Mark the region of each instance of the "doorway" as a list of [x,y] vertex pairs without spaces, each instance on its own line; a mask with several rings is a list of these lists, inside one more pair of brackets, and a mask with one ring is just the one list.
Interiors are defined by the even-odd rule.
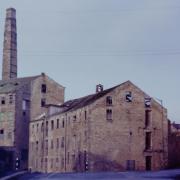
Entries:
[[146,171],[151,171],[152,169],[152,157],[150,156],[146,156]]

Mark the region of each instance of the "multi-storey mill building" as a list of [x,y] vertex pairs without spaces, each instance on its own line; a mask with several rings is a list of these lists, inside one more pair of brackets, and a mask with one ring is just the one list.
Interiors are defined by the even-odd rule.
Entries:
[[97,86],[97,93],[77,99],[68,101],[60,106],[47,106],[47,113],[41,115],[30,122],[29,161],[29,170],[40,172],[61,172],[110,171],[133,170],[159,170],[167,167],[168,157],[168,131],[167,110],[131,82],[129,81],[104,91],[101,85]]
[[0,82],[0,161],[3,161],[11,169],[16,169],[15,163],[17,158],[19,161],[19,169],[26,169],[29,157],[28,168],[33,171],[44,172],[74,172],[83,171],[146,170],[156,170],[166,168],[168,155],[167,151],[167,110],[159,104],[153,99],[129,81],[110,89],[104,90],[102,86],[98,85],[96,93],[85,97],[69,101],[64,103],[64,87],[60,85],[43,73],[41,75],[22,78],[17,78],[17,44],[16,21],[16,12],[14,8],[7,9],[4,40],[2,80]]
[[6,14],[5,28],[4,39],[3,60],[2,79],[0,82],[0,160],[8,170],[19,169],[28,169],[28,157],[29,125],[30,119],[34,119],[38,115],[43,113],[46,109],[44,106],[47,104],[62,104],[64,101],[64,87],[60,85],[43,73],[40,75],[29,77],[17,78],[17,43],[16,20],[16,11],[12,8],[8,8]]

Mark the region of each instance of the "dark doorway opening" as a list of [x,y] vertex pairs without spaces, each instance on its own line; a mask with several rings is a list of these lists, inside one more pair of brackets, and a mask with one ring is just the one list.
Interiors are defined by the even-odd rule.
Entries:
[[152,157],[150,156],[146,156],[146,169],[147,171],[151,171],[152,169]]

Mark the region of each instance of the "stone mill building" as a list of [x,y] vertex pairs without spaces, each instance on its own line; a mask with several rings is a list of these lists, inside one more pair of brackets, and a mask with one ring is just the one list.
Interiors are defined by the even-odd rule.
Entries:
[[34,76],[21,78],[17,77],[17,44],[16,21],[16,12],[14,8],[7,9],[5,28],[3,56],[3,62],[2,79],[0,82],[0,161],[2,161],[11,169],[28,169],[34,172],[82,172],[136,170],[157,170],[166,168],[168,161],[168,128],[167,111],[164,107],[135,85],[132,82],[128,81],[109,89],[104,90],[103,85],[97,85],[95,93],[79,98],[64,102],[64,87],[53,80],[44,73]]

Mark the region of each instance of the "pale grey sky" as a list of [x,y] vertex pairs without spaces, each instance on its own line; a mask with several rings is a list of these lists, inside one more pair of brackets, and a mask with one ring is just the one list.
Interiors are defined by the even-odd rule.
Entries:
[[84,0],[53,0],[49,1],[41,0],[0,0],[0,56],[2,56],[5,10],[10,7],[16,8],[17,12],[18,38],[18,54],[19,76],[27,76],[36,75],[45,72],[51,77],[66,87],[66,100],[83,96],[95,92],[95,84],[102,83],[107,88],[114,86],[128,80],[130,80],[153,97],[162,99],[169,112],[169,118],[180,123],[180,103],[179,99],[180,85],[179,81],[180,75],[180,20],[180,0]]

